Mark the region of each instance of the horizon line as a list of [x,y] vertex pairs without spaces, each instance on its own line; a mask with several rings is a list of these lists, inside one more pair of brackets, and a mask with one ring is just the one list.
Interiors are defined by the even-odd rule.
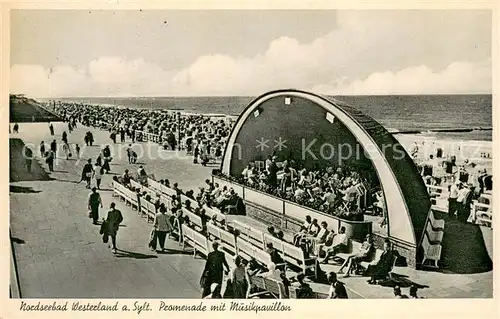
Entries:
[[[63,97],[59,96],[47,97],[37,97],[33,96],[30,98],[39,99],[73,99],[77,98],[81,99],[90,98],[106,98],[110,99],[135,98],[141,99],[142,98],[178,98],[197,97],[201,98],[210,97],[255,97],[261,94],[256,94],[254,95],[153,95],[145,96],[100,96],[99,95],[93,96],[69,96]],[[329,96],[396,96],[436,96],[453,95],[457,96],[472,95],[493,95],[493,92],[485,93],[480,93],[474,92],[476,93],[408,93],[386,94],[336,94],[316,93],[319,94]],[[10,95],[22,95],[26,97],[30,97],[30,95],[22,93],[10,93]]]

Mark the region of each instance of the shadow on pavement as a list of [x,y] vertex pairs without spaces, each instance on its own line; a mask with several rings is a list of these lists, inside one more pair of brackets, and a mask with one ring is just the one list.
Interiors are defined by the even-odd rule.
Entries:
[[191,255],[194,253],[191,251],[187,251],[172,249],[166,248],[166,250],[164,251],[155,251],[159,254],[172,255]]
[[25,244],[25,241],[22,239],[14,237],[11,237],[11,241],[16,244]]
[[132,252],[119,249],[118,249],[116,255],[115,253],[115,257],[124,258],[145,259],[158,258],[158,256],[154,255],[149,255],[136,252]]
[[419,284],[409,279],[408,280],[408,276],[395,273],[391,273],[391,279],[381,282],[380,285],[386,287],[393,287],[398,286],[402,288],[407,288],[413,285],[420,289],[425,288],[429,288],[429,286],[427,285]]
[[445,225],[444,234],[442,242],[442,267],[444,273],[469,274],[487,272],[493,270],[493,263],[487,250],[480,226],[468,223],[460,222],[450,217],[446,214],[442,214],[441,218],[445,218]]
[[[43,168],[39,162],[37,158],[33,159],[31,165],[31,171],[28,171],[25,160],[23,154],[23,149],[25,145],[21,139],[17,138],[12,138],[9,140],[10,154],[10,182],[27,181],[47,181],[54,180],[49,175]],[[31,150],[34,152],[37,150]]]
[[33,188],[31,187],[27,187],[12,185],[10,185],[10,193],[38,193],[42,192],[38,190],[33,190]]

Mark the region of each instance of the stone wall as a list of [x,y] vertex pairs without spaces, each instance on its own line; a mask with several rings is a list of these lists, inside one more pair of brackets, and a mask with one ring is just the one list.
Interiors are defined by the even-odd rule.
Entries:
[[285,216],[267,208],[256,204],[251,202],[246,201],[246,214],[250,217],[260,221],[269,226],[271,225],[284,231],[284,232],[293,233],[300,231],[300,227],[302,222]]
[[[416,259],[417,253],[416,248],[403,243],[397,241],[391,240],[392,245],[393,249],[397,251],[400,256],[404,257],[407,266],[411,268],[416,269]],[[373,233],[374,244],[377,249],[383,249],[384,240],[388,237],[381,235],[383,234]]]

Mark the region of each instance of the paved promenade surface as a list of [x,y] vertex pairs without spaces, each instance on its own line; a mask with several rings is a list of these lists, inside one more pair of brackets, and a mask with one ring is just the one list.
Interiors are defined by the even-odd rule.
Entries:
[[[22,295],[28,298],[54,298],[58,297],[79,298],[125,298],[129,297],[158,298],[200,298],[198,281],[205,261],[201,258],[193,259],[191,254],[183,254],[177,242],[169,241],[167,254],[157,254],[149,250],[147,246],[151,226],[135,212],[112,196],[110,184],[113,174],[103,177],[102,196],[105,208],[100,211],[100,217],[104,217],[111,201],[116,202],[124,217],[123,226],[119,229],[118,240],[119,255],[114,256],[106,244],[102,243],[98,226],[93,225],[87,215],[86,201],[89,192],[83,183],[77,184],[84,161],[59,159],[55,171],[51,175],[52,181],[25,181],[13,183],[16,192],[11,194],[11,220],[12,236],[26,242],[15,246]],[[211,168],[205,168],[200,165],[192,165],[188,159],[168,160],[164,161],[157,159],[147,160],[146,171],[155,173],[158,178],[165,177],[178,181],[180,186],[186,189],[202,186],[203,180],[209,176]],[[39,144],[40,140],[51,141],[47,124],[34,124],[21,126],[18,136],[28,143]],[[86,129],[79,129],[69,135],[69,143],[79,143],[82,148],[82,158],[96,158],[100,145],[83,149],[83,137]],[[126,164],[127,159],[115,157],[111,166],[112,171],[120,173],[127,167],[136,170],[138,166]],[[110,142],[107,132],[93,130],[97,145]],[[55,124],[56,138],[59,142],[63,124]],[[153,158],[158,155],[158,145],[151,145]]]
[[[184,253],[176,241],[170,240],[166,254],[157,254],[149,250],[147,246],[151,226],[133,210],[111,196],[111,175],[104,175],[101,194],[105,207],[100,212],[101,218],[105,217],[111,201],[116,202],[124,217],[123,225],[118,232],[118,255],[113,255],[107,245],[102,243],[98,226],[93,225],[87,215],[86,201],[89,192],[83,183],[78,184],[82,166],[87,158],[95,159],[102,144],[112,144],[106,131],[92,130],[97,146],[83,148],[83,137],[88,128],[79,128],[69,135],[69,143],[79,143],[82,148],[81,160],[59,158],[49,181],[41,168],[35,168],[34,174],[28,174],[21,169],[13,169],[16,182],[11,183],[11,229],[13,237],[23,240],[25,244],[14,244],[22,294],[26,298],[199,298],[201,294],[198,283],[205,261],[199,256],[195,260],[188,250]],[[450,274],[438,272],[419,271],[398,267],[395,272],[415,282],[429,287],[421,291],[421,295],[431,298],[492,297],[492,271],[469,275]],[[195,189],[203,184],[213,168],[193,165],[190,157],[168,158],[175,156],[174,152],[160,150],[157,144],[138,143],[151,154],[140,159],[148,173],[154,173],[157,179],[169,178],[171,182],[178,182],[182,190]],[[392,288],[367,285],[365,276],[342,279],[350,290],[350,295],[368,298],[391,298]],[[47,124],[21,124],[20,133],[10,136],[21,138],[26,143],[35,144],[34,151],[38,152],[38,144],[43,139],[47,144],[51,141]],[[119,156],[116,144],[111,169],[116,174],[121,174],[126,167],[133,173],[139,166],[127,163],[126,155]],[[55,124],[56,138],[60,143],[62,130],[67,128],[65,124]],[[244,216],[238,216],[254,226],[265,230],[265,225]],[[19,157],[11,156],[12,165],[21,165]],[[328,287],[313,284],[316,289],[328,291]],[[337,270],[339,266],[326,266],[325,271]],[[46,163],[41,166],[47,170]]]

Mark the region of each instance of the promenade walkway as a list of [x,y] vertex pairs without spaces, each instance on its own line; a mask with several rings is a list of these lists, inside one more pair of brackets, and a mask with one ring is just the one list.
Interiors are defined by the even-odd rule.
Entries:
[[[105,206],[100,213],[101,218],[105,217],[111,201],[115,202],[125,218],[118,235],[119,254],[113,255],[107,245],[102,243],[98,226],[93,225],[87,215],[86,201],[89,192],[83,183],[78,184],[82,167],[87,158],[95,159],[102,144],[112,144],[107,132],[92,129],[97,146],[83,148],[83,137],[88,128],[79,128],[69,135],[69,143],[79,143],[82,148],[81,160],[59,158],[49,182],[39,168],[35,168],[36,175],[21,173],[24,168],[17,157],[11,157],[13,170],[18,170],[16,182],[11,183],[10,212],[12,236],[25,242],[15,246],[22,296],[28,298],[198,298],[201,294],[198,282],[205,260],[183,251],[176,241],[168,241],[166,254],[157,254],[149,250],[147,246],[151,226],[134,211],[111,196],[111,180],[113,175],[104,175],[101,194]],[[420,293],[429,298],[492,297],[492,272],[464,275],[414,270],[399,267],[394,271],[417,283],[429,286]],[[157,179],[169,178],[171,182],[178,182],[180,187],[185,190],[201,187],[213,168],[192,164],[192,157],[175,156],[175,152],[160,150],[157,144],[140,143],[149,154],[139,159],[149,174],[154,173]],[[366,278],[356,276],[342,280],[355,296],[369,298],[392,298],[392,288],[366,285]],[[52,139],[46,124],[22,124],[19,133],[12,136],[34,145],[34,151],[38,153],[38,144],[42,139],[48,144]],[[121,157],[115,144],[114,157],[111,167],[113,173],[120,174],[127,168],[133,173],[139,166],[128,164],[124,151],[128,141],[123,147]],[[265,229],[265,225],[244,216],[233,216],[261,229]],[[60,143],[61,133],[68,126],[55,122],[56,139]],[[315,289],[328,291],[328,286],[313,285]],[[325,271],[335,271],[339,266],[326,266]]]
[[[86,201],[89,192],[82,183],[77,184],[84,161],[59,159],[54,173],[50,174],[53,181],[21,181],[12,184],[14,192],[10,194],[12,236],[25,242],[15,246],[22,295],[26,298],[126,298],[134,297],[149,298],[200,298],[198,281],[205,262],[199,257],[193,259],[192,254],[183,253],[177,242],[169,241],[167,254],[157,254],[148,250],[147,245],[151,226],[136,213],[111,196],[111,175],[104,176],[101,194],[105,207],[99,214],[104,217],[111,201],[115,201],[125,217],[118,235],[119,253],[115,256],[101,240],[98,226],[93,225],[87,215]],[[211,168],[192,165],[188,159],[162,161],[156,157],[158,150],[156,145],[156,152],[144,167],[158,176],[167,175],[185,189],[201,186],[205,178],[209,176]],[[46,124],[21,125],[19,136],[27,143],[39,144],[40,140],[50,142],[49,130]],[[87,129],[80,128],[69,135],[69,143],[79,143],[82,148],[82,158],[96,158],[101,146],[95,146],[83,149],[83,137]],[[121,173],[126,168],[135,170],[139,166],[126,164],[127,158],[114,157],[112,171]],[[98,145],[110,142],[107,132],[92,130]],[[56,138],[59,142],[64,125],[55,123]],[[11,163],[16,166],[22,163]]]

